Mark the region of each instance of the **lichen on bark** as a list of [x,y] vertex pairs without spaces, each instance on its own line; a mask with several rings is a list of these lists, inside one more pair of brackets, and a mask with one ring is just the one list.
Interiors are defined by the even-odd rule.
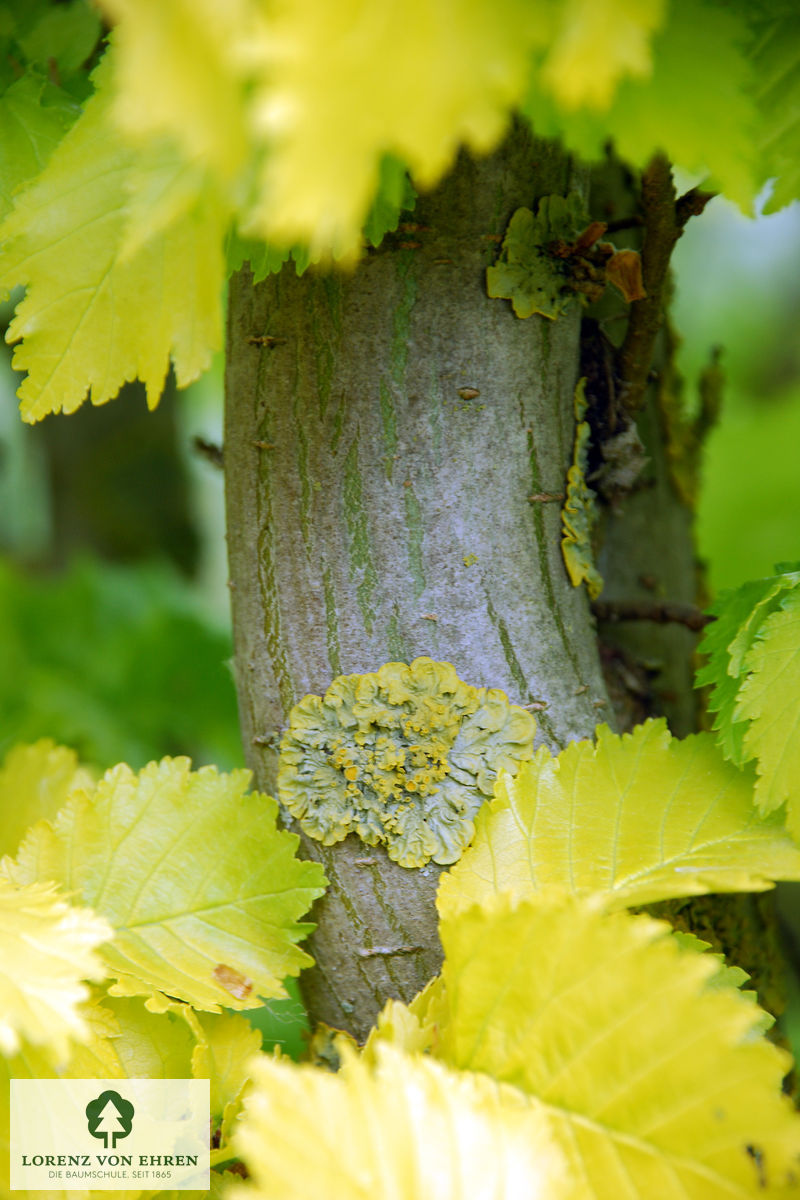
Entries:
[[457,861],[475,833],[474,818],[483,801],[491,799],[500,770],[515,774],[520,762],[531,758],[536,724],[531,712],[511,704],[500,689],[476,688],[459,679],[451,665],[420,656],[409,665],[390,661],[374,673],[336,677],[324,697],[307,695],[292,709],[282,741],[278,777],[278,798],[308,836],[332,846],[353,832],[368,846],[384,845],[391,860],[406,868],[421,868],[431,861],[444,866]]

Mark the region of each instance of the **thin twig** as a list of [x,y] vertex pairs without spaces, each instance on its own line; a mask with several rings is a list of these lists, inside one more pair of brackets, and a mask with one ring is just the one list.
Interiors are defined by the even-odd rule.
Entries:
[[198,435],[193,438],[192,444],[193,450],[198,454],[205,458],[212,466],[219,469],[223,469],[224,465],[224,455],[222,446],[216,443],[207,440]]
[[681,624],[694,631],[700,631],[715,618],[694,606],[673,603],[645,601],[614,602],[595,601],[592,605],[592,612],[598,620],[613,623],[625,621],[647,621],[659,623],[676,623]]

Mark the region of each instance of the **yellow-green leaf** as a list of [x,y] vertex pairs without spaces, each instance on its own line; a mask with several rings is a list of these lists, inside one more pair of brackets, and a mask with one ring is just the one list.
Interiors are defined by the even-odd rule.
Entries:
[[224,179],[231,179],[243,164],[248,151],[244,85],[247,73],[248,39],[257,9],[249,0],[102,0],[101,6],[117,24],[114,40],[118,53],[114,115],[121,128],[136,140],[165,134],[178,141],[187,160],[205,164]]
[[725,760],[710,733],[672,739],[664,720],[656,720],[618,737],[605,726],[597,728],[597,742],[573,742],[555,758],[542,746],[531,763],[523,764],[517,777],[504,779],[476,820],[476,838],[457,864],[442,879],[437,900],[442,913],[450,915],[501,891],[525,898],[554,885],[573,893],[601,892],[607,908],[646,904],[666,898],[726,891],[763,890],[779,879],[800,879],[800,852],[777,819],[761,820],[753,807],[753,772],[740,770]]
[[415,998],[409,1006],[393,999],[388,1000],[381,1011],[361,1053],[366,1061],[375,1063],[377,1048],[388,1043],[409,1054],[429,1053],[437,1038],[437,1024],[440,1014],[442,987],[441,977],[437,976]]
[[[461,143],[486,151],[503,135],[511,109],[524,93],[532,47],[546,43],[554,13],[547,0],[481,0],[455,10],[444,0],[416,0],[370,5],[311,0],[264,9],[245,0],[203,0],[200,12],[186,0],[104,0],[104,8],[120,22],[115,35],[120,55],[118,116],[126,130],[140,134],[170,134],[191,161],[201,161],[238,193],[241,230],[285,248],[302,242],[315,254],[352,255],[358,251],[362,228],[378,185],[381,161],[390,153],[409,165],[422,186],[432,185],[450,165]],[[242,165],[247,184],[232,178]]]
[[250,1184],[229,1189],[230,1200],[318,1200],[323,1196],[341,1200],[494,1200],[560,1200],[565,1194],[560,1158],[548,1142],[538,1111],[513,1089],[500,1087],[488,1077],[456,1072],[427,1058],[406,1056],[392,1046],[380,1046],[375,1067],[352,1055],[338,1074],[261,1057],[253,1064],[254,1086],[247,1099],[236,1142],[250,1172]]
[[711,686],[707,707],[716,714],[713,727],[718,733],[718,740],[727,758],[741,766],[749,758],[743,746],[743,738],[748,724],[736,716],[738,692],[746,675],[746,658],[766,619],[783,601],[785,592],[797,587],[800,582],[800,574],[788,571],[768,578],[749,581],[735,589],[720,593],[710,611],[717,618],[709,624],[698,647],[699,652],[707,656],[708,661],[697,671],[696,686]]
[[[91,1032],[89,1040],[75,1046],[68,1062],[56,1070],[40,1050],[26,1045],[11,1059],[0,1059],[0,1198],[11,1200],[78,1200],[82,1197],[107,1200],[108,1192],[73,1189],[66,1191],[8,1192],[3,1184],[9,1177],[8,1113],[9,1079],[26,1079],[69,1078],[73,1079],[184,1078],[189,1076],[193,1038],[185,1022],[177,1016],[157,1016],[147,1011],[141,1000],[117,1000],[102,996],[101,1004],[95,1000],[81,1006],[81,1014]],[[149,1191],[148,1195],[163,1200],[181,1200],[187,1194]],[[116,1192],[117,1200],[136,1200],[142,1193],[136,1190]]]
[[650,42],[654,32],[661,24],[665,7],[664,0],[567,0],[562,6],[561,24],[543,66],[542,77],[544,83],[566,111],[584,106],[605,108],[609,105],[620,79],[626,76],[649,77],[652,69]]
[[260,1032],[243,1017],[227,1014],[196,1014],[187,1008],[183,1014],[196,1036],[196,1044],[192,1056],[192,1074],[194,1078],[210,1080],[210,1097],[211,1115],[220,1146],[229,1142],[236,1121],[241,1110],[244,1094],[250,1083],[252,1060],[261,1051],[262,1041]]
[[756,83],[756,97],[762,120],[760,149],[764,157],[767,175],[776,177],[776,186],[765,207],[766,212],[775,211],[797,199],[800,192],[800,166],[798,162],[797,146],[800,133],[800,14],[795,5],[787,4],[770,13],[768,7],[762,11],[765,19],[759,30],[760,36],[754,53],[754,72]]
[[96,949],[113,934],[107,922],[93,912],[69,904],[51,883],[34,883],[20,888],[0,877],[0,1054],[14,1055],[25,1040],[42,1048],[54,1062],[66,1060],[71,1040],[87,1040],[89,1031],[78,1007],[90,995],[85,980],[102,978],[105,972]]
[[41,739],[34,744],[14,746],[7,754],[0,770],[0,854],[14,854],[27,828],[39,820],[54,817],[73,789],[91,787],[92,776],[88,769],[79,766],[76,753],[71,749],[58,745],[50,739]]
[[[670,0],[663,25],[654,32],[651,51],[652,73],[622,76],[612,95],[606,91],[610,103],[602,111],[587,106],[571,109],[560,103],[538,71],[533,71],[524,110],[539,136],[561,136],[566,145],[589,161],[602,159],[609,141],[623,160],[642,168],[657,150],[691,173],[709,173],[708,186],[721,190],[748,210],[765,177],[757,163],[757,109],[751,90],[753,72],[746,48],[751,39],[746,22],[728,5],[720,5],[703,0]],[[610,6],[597,5],[596,20]],[[612,19],[607,26],[608,36],[613,37],[615,27]]]
[[252,229],[281,245],[307,241],[311,247],[346,255],[357,250],[361,227],[377,187],[380,160],[387,151],[405,161],[423,188],[432,185],[449,167],[461,142],[483,152],[499,140],[507,124],[510,108],[521,97],[526,81],[531,46],[542,36],[541,5],[517,0],[481,0],[455,10],[443,0],[409,0],[377,5],[307,0],[275,9],[261,43],[263,67],[253,115],[266,147],[260,196],[252,214]]
[[74,1051],[67,1066],[66,1075],[76,1078],[187,1078],[191,1073],[191,1061],[196,1039],[180,1012],[156,1013],[150,1012],[141,998],[119,998],[103,994],[93,1006],[84,1006],[83,1014],[91,1030],[91,1037]]
[[800,1145],[800,1119],[780,1089],[790,1058],[759,1035],[761,1009],[732,987],[710,987],[720,967],[712,957],[679,947],[666,923],[622,913],[604,914],[598,901],[553,895],[517,905],[497,900],[490,912],[476,907],[442,923],[443,975],[448,1012],[438,1053],[451,1067],[487,1073],[524,1091],[545,1107],[554,1138],[567,1156],[575,1183],[566,1195],[577,1200],[687,1200],[729,1200],[760,1195],[761,1180],[778,1187],[795,1178]]
[[800,589],[796,588],[785,596],[781,607],[766,618],[744,661],[747,676],[738,691],[735,720],[749,722],[742,739],[745,756],[757,759],[756,800],[762,812],[771,812],[788,800],[787,824],[796,837],[800,838]]
[[[19,390],[23,420],[33,422],[54,411],[74,412],[90,392],[94,405],[112,399],[124,382],[137,377],[145,383],[151,408],[158,402],[171,358],[179,386],[189,383],[208,366],[221,341],[221,291],[224,278],[223,238],[227,218],[212,188],[181,196],[171,223],[163,223],[163,150],[142,156],[121,140],[111,120],[111,61],[107,58],[95,74],[98,90],[51,157],[46,169],[17,197],[15,207],[0,227],[0,288],[28,287],[6,335],[11,342],[25,339],[14,355],[15,369],[29,372]],[[127,238],[133,187],[141,204],[152,204],[158,217],[150,236],[132,247]]]
[[159,991],[205,1009],[257,1007],[259,998],[284,995],[282,980],[312,961],[296,944],[312,927],[297,921],[325,887],[321,867],[295,859],[298,837],[276,829],[277,803],[267,796],[246,793],[251,774],[243,769],[224,776],[211,766],[192,773],[188,759],[178,758],[150,764],[137,775],[123,764],[107,772],[91,794],[76,792],[52,824],[38,823],[23,842],[12,874],[17,880],[52,879],[73,890],[112,922],[115,938],[102,949],[108,973],[124,977],[126,994]]
[[[45,79],[34,72],[28,72],[9,86],[0,98],[0,219],[12,209],[14,192],[41,170],[55,147],[76,117],[76,108],[63,93],[45,87]],[[43,92],[47,93],[48,103],[43,103]]]

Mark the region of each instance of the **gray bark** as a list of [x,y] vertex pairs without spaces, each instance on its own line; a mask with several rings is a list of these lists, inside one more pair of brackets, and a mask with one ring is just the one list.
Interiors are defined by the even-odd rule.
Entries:
[[[591,734],[598,720],[609,716],[587,596],[568,581],[560,552],[560,502],[530,497],[563,493],[573,446],[573,391],[579,374],[579,305],[556,321],[515,318],[509,302],[487,298],[484,274],[513,211],[547,194],[587,188],[587,176],[556,148],[516,129],[498,153],[477,162],[462,154],[453,173],[436,191],[419,199],[412,229],[389,237],[351,273],[311,271],[298,280],[291,266],[255,287],[246,269],[231,280],[225,448],[229,551],[239,697],[246,753],[259,787],[274,790],[277,745],[291,706],[307,692],[323,694],[334,675],[374,671],[384,662],[426,656],[451,662],[467,683],[502,688],[515,703],[535,706],[540,735],[552,748]],[[319,926],[309,946],[318,964],[304,980],[312,1016],[363,1035],[386,997],[409,999],[436,970],[440,959],[433,905],[438,869],[405,870],[351,836],[331,849],[306,840],[303,851],[323,861],[332,887],[312,914]]]

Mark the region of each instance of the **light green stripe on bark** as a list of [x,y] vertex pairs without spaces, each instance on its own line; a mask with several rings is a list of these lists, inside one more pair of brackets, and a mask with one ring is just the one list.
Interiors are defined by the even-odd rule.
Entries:
[[326,566],[323,571],[323,587],[325,607],[326,629],[326,643],[331,671],[334,676],[342,675],[341,656],[335,595],[330,568]]
[[301,531],[306,551],[310,551],[311,537],[311,495],[312,491],[308,463],[308,442],[303,422],[298,415],[297,465],[301,488],[301,502],[300,515]]
[[391,482],[398,440],[396,412],[393,399],[390,390],[385,381],[381,380],[379,390],[380,408],[383,432],[383,439],[385,451],[384,460],[387,480]]
[[375,614],[372,599],[378,583],[377,575],[372,557],[366,511],[363,504],[363,494],[361,472],[359,462],[359,437],[358,431],[352,441],[345,460],[343,494],[345,516],[349,537],[350,578],[356,583],[356,596],[366,631],[371,634],[375,618]]
[[408,563],[414,583],[414,598],[418,599],[425,590],[426,582],[423,563],[422,546],[424,531],[421,507],[414,491],[413,486],[409,485],[404,491],[404,496],[406,523],[408,538]]

